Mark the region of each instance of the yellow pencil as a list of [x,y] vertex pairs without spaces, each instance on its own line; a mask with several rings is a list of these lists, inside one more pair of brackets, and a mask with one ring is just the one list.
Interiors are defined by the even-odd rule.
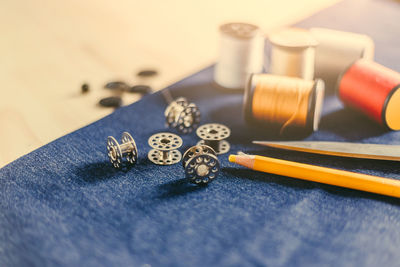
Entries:
[[229,161],[246,167],[254,170],[305,180],[349,188],[384,195],[400,198],[400,180],[386,178],[341,170],[318,166],[266,157],[254,155],[229,155]]

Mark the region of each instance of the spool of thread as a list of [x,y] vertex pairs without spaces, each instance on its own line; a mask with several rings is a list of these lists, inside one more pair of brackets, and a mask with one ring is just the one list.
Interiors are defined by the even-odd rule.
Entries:
[[233,89],[239,89],[243,90],[248,76],[252,73],[260,73],[263,71],[264,63],[264,37],[259,27],[251,24],[243,23],[229,23],[221,25],[219,29],[220,33],[220,47],[219,56],[214,71],[214,80],[216,84],[224,88]]
[[374,42],[370,37],[366,35],[321,28],[311,28],[310,31],[319,44],[316,48],[315,63],[315,77],[323,79],[327,89],[333,91],[339,76],[348,66],[358,59],[362,58],[370,60],[373,60],[374,56]]
[[312,35],[306,30],[295,28],[287,28],[274,33],[270,35],[269,39],[271,46],[269,73],[274,74],[301,78],[307,80],[314,80],[314,74],[315,47],[318,43]]
[[246,121],[252,124],[257,125],[278,126],[282,135],[286,128],[303,129],[307,132],[311,132],[318,129],[322,108],[324,92],[324,84],[322,80],[310,81],[294,77],[280,76],[268,74],[255,74],[250,76],[245,90],[244,103],[244,110]]
[[360,111],[379,123],[385,126],[391,130],[400,130],[400,73],[396,72],[377,63],[368,60],[360,59],[350,66],[342,75],[338,80],[338,94],[343,103],[355,109]]

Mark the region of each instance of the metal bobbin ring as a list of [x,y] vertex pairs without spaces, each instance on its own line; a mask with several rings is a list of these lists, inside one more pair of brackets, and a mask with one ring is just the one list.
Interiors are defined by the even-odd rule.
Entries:
[[181,160],[182,156],[180,152],[177,149],[182,146],[182,139],[178,135],[166,132],[163,132],[152,135],[148,140],[148,144],[153,148],[148,152],[148,156],[149,160],[158,165],[171,165],[177,163]]
[[185,170],[185,175],[190,182],[197,184],[207,184],[212,181],[218,176],[220,168],[220,164],[215,151],[211,147],[204,145],[197,145],[188,149],[184,154],[182,162],[183,166]]
[[173,128],[181,133],[186,134],[191,132],[199,126],[201,116],[200,111],[197,106],[193,103],[189,103],[186,98],[181,97],[173,101],[169,104],[165,111],[166,123],[167,127]]
[[121,143],[120,145],[112,135],[107,138],[107,146],[108,156],[111,162],[116,169],[122,167],[122,160],[124,156],[129,164],[136,164],[138,157],[138,153],[135,141],[132,137],[128,132],[124,132],[121,139]]
[[197,129],[196,133],[202,140],[197,143],[199,145],[206,145],[211,147],[218,155],[226,153],[230,150],[230,145],[225,139],[229,137],[231,132],[227,126],[221,124],[215,123],[211,123],[209,124],[205,124],[201,126]]

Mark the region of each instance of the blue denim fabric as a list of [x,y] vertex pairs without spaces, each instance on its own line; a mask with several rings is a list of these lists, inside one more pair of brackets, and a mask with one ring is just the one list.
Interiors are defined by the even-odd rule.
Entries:
[[[146,264],[156,266],[398,266],[400,259],[400,200],[358,191],[251,171],[228,163],[228,155],[220,156],[222,170],[218,179],[205,188],[186,183],[181,163],[171,166],[156,166],[147,159],[147,138],[156,132],[165,131],[163,113],[166,105],[161,94],[155,93],[132,105],[120,109],[99,121],[61,138],[13,162],[0,170],[0,266],[142,266]],[[220,92],[212,86],[212,66],[170,87],[174,97],[185,96],[199,106],[203,114],[202,123],[215,122],[226,124],[232,129],[231,152],[243,151],[387,177],[400,178],[398,163],[353,159],[345,159],[269,149],[251,145],[250,140],[277,139],[267,130],[256,130],[245,125],[241,113],[242,95]],[[323,26],[370,34],[376,41],[378,62],[400,71],[399,4],[388,0],[348,0],[328,9],[299,24],[301,26]],[[336,98],[331,95],[326,98],[320,130],[305,139],[399,144],[400,132],[387,132],[363,116],[343,108]],[[139,150],[139,164],[127,170],[115,170],[106,157],[106,137],[110,135],[120,138],[122,131],[129,131],[135,139]],[[198,141],[194,133],[183,137],[184,145],[181,152]]]

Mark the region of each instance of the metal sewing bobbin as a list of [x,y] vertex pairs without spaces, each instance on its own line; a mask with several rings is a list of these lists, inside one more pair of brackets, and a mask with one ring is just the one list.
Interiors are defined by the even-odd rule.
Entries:
[[121,139],[121,143],[120,145],[112,135],[107,138],[107,144],[108,156],[111,162],[115,168],[120,168],[122,165],[122,158],[125,157],[128,163],[133,164],[137,163],[138,153],[136,144],[133,138],[128,132],[124,132]]
[[199,108],[194,103],[190,103],[186,98],[180,97],[175,100],[174,101],[172,97],[168,89],[163,90],[163,94],[166,100],[169,104],[166,109],[164,113],[166,120],[166,126],[175,129],[181,133],[185,134],[190,133],[197,128],[200,122],[201,114]]
[[218,175],[220,168],[220,164],[215,151],[210,147],[206,145],[197,145],[190,148],[184,153],[182,163],[185,170],[185,175],[187,179],[191,182],[197,184],[207,184],[215,179]]
[[229,137],[231,132],[227,126],[221,124],[215,123],[211,123],[209,124],[205,124],[201,126],[197,129],[196,133],[202,140],[197,143],[199,145],[205,145],[209,146],[214,149],[217,154],[222,154],[227,153],[230,149],[230,145],[225,139]]
[[182,146],[182,139],[178,135],[166,132],[163,132],[152,135],[148,140],[148,144],[153,148],[148,152],[148,156],[149,160],[158,165],[171,165],[177,163],[181,160],[182,156],[180,152],[177,149]]

